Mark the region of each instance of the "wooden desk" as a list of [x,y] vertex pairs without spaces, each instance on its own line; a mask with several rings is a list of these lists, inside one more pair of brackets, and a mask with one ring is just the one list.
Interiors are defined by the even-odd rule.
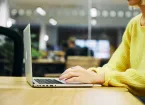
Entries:
[[113,88],[104,87],[84,88],[31,88],[26,82],[25,78],[19,77],[0,77],[0,105],[144,105],[139,101],[124,88],[119,88],[111,87]]

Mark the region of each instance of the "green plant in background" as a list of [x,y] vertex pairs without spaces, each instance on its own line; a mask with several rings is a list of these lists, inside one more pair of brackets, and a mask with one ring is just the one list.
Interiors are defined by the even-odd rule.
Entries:
[[42,56],[42,54],[34,48],[33,47],[31,48],[32,54],[32,58],[35,59],[36,59]]
[[31,33],[31,37],[32,43],[31,44],[32,58],[35,59],[39,58],[43,55],[37,50],[38,48],[38,44],[37,35],[33,33],[32,35]]

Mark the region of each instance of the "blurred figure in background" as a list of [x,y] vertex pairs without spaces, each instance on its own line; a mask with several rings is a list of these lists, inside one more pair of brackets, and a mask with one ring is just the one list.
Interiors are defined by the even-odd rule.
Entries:
[[67,56],[76,56],[80,55],[81,51],[81,48],[75,44],[75,42],[76,38],[74,37],[70,37],[67,41],[67,46],[65,58],[67,59]]
[[76,38],[74,37],[70,37],[67,41],[67,43],[63,43],[63,47],[65,52],[66,52],[66,57],[65,57],[67,60],[67,56],[94,56],[94,52],[91,50],[88,49],[90,48],[86,47],[82,48],[78,46],[75,44]]
[[75,42],[76,38],[75,37],[71,37],[67,40],[68,48],[76,48],[77,46],[76,47]]

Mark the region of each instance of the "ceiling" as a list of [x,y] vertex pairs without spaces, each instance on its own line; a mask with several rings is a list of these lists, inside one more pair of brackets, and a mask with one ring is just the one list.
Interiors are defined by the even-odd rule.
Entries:
[[[123,11],[128,11],[128,7],[126,1],[127,0],[95,0],[91,1],[85,0],[9,0],[9,4],[10,10],[15,9],[19,11],[21,9],[25,10],[25,11],[29,9],[33,11],[33,14],[30,16],[23,15],[23,16],[16,15],[14,18],[17,20],[17,23],[24,24],[31,23],[40,24],[40,22],[44,22],[47,24],[49,24],[49,19],[53,17],[53,18],[57,20],[59,25],[88,25],[88,12],[89,5],[90,1],[92,5],[90,6],[95,7],[99,10],[102,11],[106,10],[109,12],[113,10],[117,12],[118,11],[122,10]],[[112,18],[110,17],[104,18],[100,16],[96,18],[99,24],[99,26],[116,26],[116,24],[120,26],[125,26],[128,21],[131,17],[129,18]],[[37,7],[42,7],[47,13],[47,15],[43,17],[35,13],[35,11]],[[84,14],[83,16],[80,16],[80,15],[83,10]]]
[[66,7],[73,6],[83,6],[88,5],[88,2],[92,2],[93,5],[97,5],[98,3],[101,4],[124,4],[127,2],[124,0],[91,0],[93,1],[89,0],[9,0],[9,1],[11,8],[26,8],[31,7],[31,8],[39,6],[44,7],[57,7],[62,6]]

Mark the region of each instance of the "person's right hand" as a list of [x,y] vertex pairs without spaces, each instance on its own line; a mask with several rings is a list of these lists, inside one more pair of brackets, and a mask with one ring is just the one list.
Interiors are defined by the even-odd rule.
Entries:
[[67,69],[64,73],[63,72],[59,78],[61,80],[65,80],[66,83],[77,82],[84,83],[99,84],[103,84],[104,82],[104,73],[100,74],[98,74],[92,71],[87,70],[79,66],[77,66]]

